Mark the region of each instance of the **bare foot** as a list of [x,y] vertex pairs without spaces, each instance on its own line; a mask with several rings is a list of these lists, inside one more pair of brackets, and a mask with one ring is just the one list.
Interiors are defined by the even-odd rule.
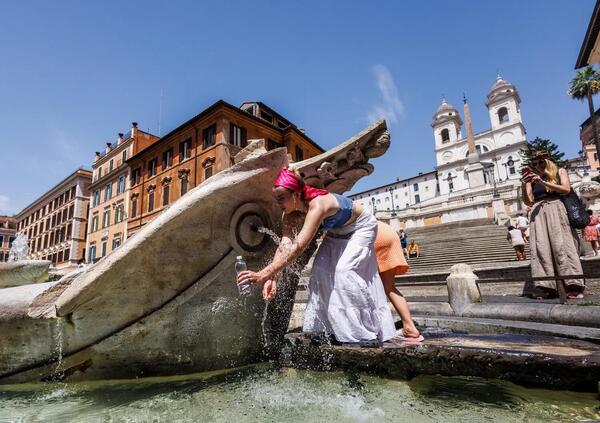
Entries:
[[410,338],[417,338],[421,335],[417,328],[413,325],[412,325],[408,327],[403,327],[402,331],[402,335],[405,337]]

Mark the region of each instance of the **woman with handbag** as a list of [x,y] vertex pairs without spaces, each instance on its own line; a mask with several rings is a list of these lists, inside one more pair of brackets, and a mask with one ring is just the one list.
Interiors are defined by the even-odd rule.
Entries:
[[[532,208],[530,218],[530,231],[531,269],[532,277],[548,277],[560,275],[579,275],[583,273],[578,251],[578,236],[571,224],[562,198],[571,193],[571,187],[568,175],[565,169],[559,167],[551,160],[548,151],[536,151],[533,156],[534,172],[526,166],[523,170],[522,185],[523,200],[526,205]],[[535,282],[537,299],[557,298],[558,294],[556,280],[540,280]],[[582,279],[565,279],[567,298],[582,298],[585,286]]]

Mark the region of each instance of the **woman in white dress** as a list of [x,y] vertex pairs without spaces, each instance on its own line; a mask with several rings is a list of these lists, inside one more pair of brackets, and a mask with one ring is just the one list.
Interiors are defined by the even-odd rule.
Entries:
[[[377,230],[377,221],[367,209],[345,197],[305,185],[300,177],[285,167],[275,180],[273,191],[276,200],[283,211],[283,233],[280,245],[271,263],[258,272],[246,271],[239,274],[238,283],[250,282],[254,284],[264,284],[263,293],[266,299],[275,298],[277,274],[302,254],[319,230],[327,231],[314,261],[310,282],[310,295],[305,313],[303,330],[307,333],[333,335],[338,342],[371,346],[390,339],[397,333],[379,274],[374,249],[374,242]],[[293,223],[303,216],[303,226],[295,238],[292,231]]]

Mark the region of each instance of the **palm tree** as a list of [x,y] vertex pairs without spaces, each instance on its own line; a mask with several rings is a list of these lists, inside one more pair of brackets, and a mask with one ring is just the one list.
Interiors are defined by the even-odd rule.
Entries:
[[600,73],[594,70],[592,66],[588,66],[583,70],[578,72],[576,76],[572,79],[570,88],[567,93],[574,99],[579,100],[583,100],[587,99],[592,127],[593,137],[595,143],[597,155],[600,159],[600,139],[598,136],[596,121],[594,114],[593,95],[600,92]]

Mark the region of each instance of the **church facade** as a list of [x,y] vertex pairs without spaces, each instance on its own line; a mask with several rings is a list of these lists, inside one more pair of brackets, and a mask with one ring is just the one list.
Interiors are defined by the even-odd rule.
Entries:
[[[351,195],[353,200],[373,209],[378,219],[390,221],[395,227],[413,227],[479,218],[493,218],[499,221],[505,220],[512,214],[522,209],[520,186],[521,149],[526,146],[526,132],[522,121],[520,105],[521,101],[518,91],[514,85],[499,76],[488,93],[485,104],[489,112],[490,129],[476,134],[472,130],[469,105],[464,99],[463,115],[444,99],[434,115],[432,124],[436,165],[434,170]],[[467,135],[463,137],[463,124]]]

